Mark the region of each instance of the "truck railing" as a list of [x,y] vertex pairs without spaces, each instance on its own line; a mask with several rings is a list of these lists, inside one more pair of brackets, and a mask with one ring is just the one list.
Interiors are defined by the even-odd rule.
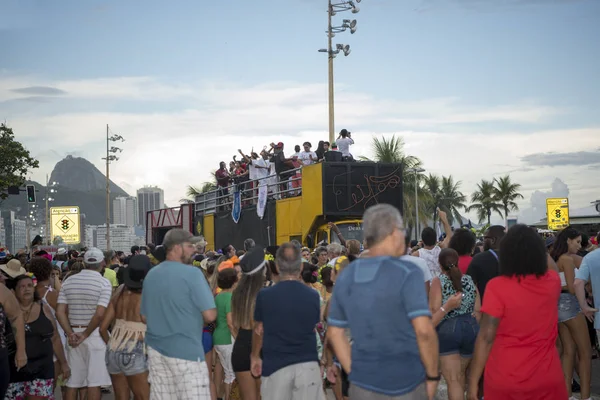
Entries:
[[284,179],[277,174],[269,175],[261,178],[235,183],[225,187],[221,187],[196,195],[194,203],[195,213],[211,214],[220,211],[231,210],[234,202],[234,193],[239,190],[240,193],[242,205],[257,204],[258,200],[258,190],[260,185],[267,186],[268,198],[273,199],[279,199],[299,196],[302,190],[301,177],[301,166],[287,171],[283,174],[290,177]]

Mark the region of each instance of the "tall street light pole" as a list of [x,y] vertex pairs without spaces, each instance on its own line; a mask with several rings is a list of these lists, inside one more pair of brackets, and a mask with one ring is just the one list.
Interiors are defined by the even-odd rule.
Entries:
[[46,226],[44,234],[47,246],[52,244],[50,221],[49,203],[55,200],[49,196],[57,191],[53,188],[59,183],[55,182],[50,183],[49,180],[48,173],[46,176],[45,199],[45,218]]
[[419,234],[418,235],[419,225],[419,219],[418,198],[418,174],[421,173],[425,172],[425,170],[421,168],[412,168],[407,171],[412,172],[415,174],[415,227],[415,239],[417,239]]
[[114,142],[119,141],[124,142],[125,140],[122,136],[118,135],[109,136],[110,132],[109,126],[107,123],[106,130],[106,158],[102,158],[106,160],[106,240],[107,246],[106,250],[109,251],[110,249],[110,161],[117,161],[119,158],[113,153],[122,152],[122,149],[118,148],[119,147],[110,146],[110,142]]
[[332,40],[333,36],[332,31],[332,19],[333,9],[331,0],[328,0],[328,28],[327,32],[328,40],[327,55],[328,53],[328,118],[329,122],[328,126],[329,134],[329,142],[332,143],[335,137],[334,106],[334,62],[333,64],[334,57],[332,45]]
[[353,13],[359,13],[359,8],[354,5],[362,0],[328,0],[328,27],[326,32],[328,39],[328,45],[326,49],[320,49],[319,52],[323,52],[328,54],[328,103],[329,113],[328,117],[329,121],[329,142],[332,143],[335,139],[334,90],[334,79],[333,60],[340,51],[347,57],[350,53],[350,45],[337,44],[334,49],[332,40],[336,33],[340,33],[349,29],[351,34],[355,33],[356,29],[356,20],[351,20],[347,19],[343,20],[343,24],[339,26],[333,26],[332,19],[338,12],[349,11]]

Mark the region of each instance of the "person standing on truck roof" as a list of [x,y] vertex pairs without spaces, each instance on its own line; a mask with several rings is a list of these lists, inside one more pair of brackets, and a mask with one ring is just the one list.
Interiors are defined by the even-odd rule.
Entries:
[[349,151],[350,145],[354,144],[354,140],[351,137],[351,133],[346,129],[342,129],[336,142],[338,149],[342,154],[342,159],[347,162],[354,159]]
[[227,197],[229,193],[228,190],[229,183],[231,179],[230,175],[226,167],[226,163],[222,161],[219,165],[219,169],[215,172],[215,176],[217,181],[218,195],[218,199],[217,203],[224,203],[227,201]]
[[300,152],[298,156],[298,159],[302,162],[303,166],[307,166],[315,163],[318,162],[318,158],[316,153],[310,150],[312,146],[310,142],[304,142],[303,147],[304,147],[304,151]]
[[275,170],[277,174],[280,184],[281,182],[280,189],[281,191],[285,191],[288,187],[288,182],[290,175],[289,170],[293,169],[293,160],[285,158],[284,151],[284,145],[282,142],[276,143],[278,144],[272,143],[271,145],[274,151],[273,156],[271,161],[275,164]]

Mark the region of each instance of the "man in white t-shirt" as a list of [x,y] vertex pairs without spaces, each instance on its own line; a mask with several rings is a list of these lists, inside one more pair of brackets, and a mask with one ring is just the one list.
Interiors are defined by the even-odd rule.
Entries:
[[298,158],[302,163],[304,167],[315,163],[319,160],[316,154],[316,153],[310,150],[312,146],[310,142],[304,142],[303,147],[304,147],[304,151],[300,152]]
[[355,144],[351,136],[351,132],[347,131],[346,129],[342,129],[338,138],[336,142],[338,149],[342,154],[342,158],[352,158],[352,157],[349,151],[350,145]]

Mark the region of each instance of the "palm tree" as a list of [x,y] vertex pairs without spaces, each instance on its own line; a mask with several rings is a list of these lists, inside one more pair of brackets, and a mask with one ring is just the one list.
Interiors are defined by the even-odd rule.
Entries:
[[[405,168],[416,168],[420,167],[422,163],[421,160],[416,157],[404,154],[404,141],[402,137],[394,135],[389,139],[373,137],[372,144],[372,148],[374,155],[374,160],[378,162],[387,163],[400,163],[404,164]],[[364,161],[374,161],[366,157],[361,156],[360,159]]]
[[462,217],[458,209],[467,209],[465,202],[467,198],[460,190],[461,181],[454,182],[452,175],[446,177],[442,177],[441,186],[441,197],[439,205],[440,209],[447,213],[448,221],[451,226],[455,220],[462,224]]
[[487,223],[491,225],[491,216],[492,212],[497,212],[502,219],[503,216],[501,211],[503,206],[498,200],[495,186],[493,181],[483,180],[477,184],[477,189],[471,196],[471,204],[467,209],[467,211],[476,210],[479,224],[487,219]]
[[[415,168],[419,169],[422,165],[421,160],[417,157],[405,154],[404,149],[404,141],[402,137],[394,135],[390,139],[374,137],[372,141],[372,152],[375,158],[359,157],[363,161],[372,161],[384,163],[398,163],[403,165],[403,190],[405,195],[403,197],[403,217],[406,224],[410,231],[415,225],[415,174],[411,169]],[[419,219],[423,221],[425,213],[428,195],[423,190],[419,182],[423,180],[423,175],[418,173],[416,178],[419,201]]]
[[[190,185],[187,186],[186,190],[186,194],[187,198],[180,199],[180,203],[193,203],[197,195],[206,193],[217,189],[216,180],[216,176],[214,182],[204,182],[200,188]],[[214,173],[211,174],[214,176]]]
[[435,221],[437,216],[437,207],[439,207],[442,201],[442,188],[441,181],[440,177],[434,174],[430,174],[424,178],[424,188],[428,194],[428,200],[426,205],[427,215],[427,219],[432,218],[432,221]]
[[511,211],[518,211],[519,208],[515,200],[524,198],[522,194],[517,191],[521,188],[521,185],[516,183],[512,183],[509,175],[507,175],[498,179],[494,179],[494,183],[496,184],[496,196],[498,200],[502,205],[505,221],[507,220],[508,214]]

